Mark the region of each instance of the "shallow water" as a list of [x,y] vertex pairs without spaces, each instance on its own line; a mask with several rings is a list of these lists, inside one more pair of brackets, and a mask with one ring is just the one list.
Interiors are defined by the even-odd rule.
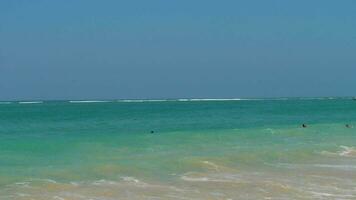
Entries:
[[[281,100],[215,101],[93,101],[19,103],[15,102],[0,104],[0,199],[38,200],[68,200],[85,199],[102,200],[125,199],[356,199],[356,128],[346,128],[345,124],[356,124],[356,102],[348,99],[279,99]],[[300,128],[301,123],[307,123],[309,128]]]

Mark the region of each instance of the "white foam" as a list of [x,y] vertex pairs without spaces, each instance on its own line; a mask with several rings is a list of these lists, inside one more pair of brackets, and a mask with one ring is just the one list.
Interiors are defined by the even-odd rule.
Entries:
[[64,200],[66,199],[58,196],[53,196],[53,199],[58,200]]
[[340,154],[336,153],[327,151],[321,151],[320,154],[328,156],[337,156]]
[[122,177],[123,180],[129,182],[139,183],[140,181],[137,179],[133,177]]
[[20,104],[40,104],[44,102],[42,101],[26,101],[22,102],[17,102]]
[[22,197],[27,197],[31,196],[31,195],[23,193],[16,193],[17,196]]
[[32,181],[45,182],[52,183],[57,183],[57,181],[50,179],[43,179],[37,178],[33,178],[29,180]]
[[170,100],[162,99],[152,99],[150,100],[145,100],[148,102],[165,102]]
[[125,102],[129,103],[133,102],[137,103],[138,102],[168,102],[166,101],[175,102],[180,102],[199,101],[260,101],[279,100],[288,100],[291,98],[182,98],[178,99],[127,99],[117,100],[117,102]]
[[103,185],[115,185],[118,183],[116,182],[103,179],[100,180],[92,182],[92,185],[102,186]]
[[311,191],[309,192],[314,196],[324,198],[341,199],[347,198],[348,199],[352,198],[352,200],[355,196],[356,195],[348,194],[335,194],[323,192],[319,192]]
[[239,183],[242,181],[236,175],[232,174],[220,174],[222,173],[214,174],[203,174],[191,172],[190,172],[183,174],[180,178],[185,181],[192,182],[208,182],[227,183]]
[[173,102],[175,101],[179,102],[196,101],[232,101],[249,100],[265,100],[263,99],[249,99],[231,98],[232,99],[226,98],[221,98],[223,99],[215,98],[190,98],[182,98],[180,99],[131,99],[117,100],[117,102],[129,102],[127,103],[134,102],[165,102],[169,101]]
[[99,100],[71,100],[73,101],[69,101],[69,103],[104,103],[109,102],[111,101]]
[[79,186],[80,184],[81,183],[73,182],[73,181],[69,183],[74,186]]
[[17,185],[28,185],[30,183],[28,182],[17,182],[13,184]]
[[266,128],[268,129],[264,129],[272,134],[272,135],[276,133],[275,132],[274,129],[270,128]]
[[208,166],[213,168],[215,171],[219,171],[219,166],[212,162],[208,161],[203,161],[204,164],[208,165]]
[[356,169],[356,166],[352,165],[339,165],[323,164],[313,164],[315,165],[311,165],[315,167],[326,168],[332,168],[346,170],[352,170]]
[[12,184],[8,185],[8,187],[9,187],[12,188],[10,187],[23,188],[33,188],[29,185],[32,183],[28,182],[19,182]]
[[145,102],[160,102],[175,101],[179,101],[177,100],[161,99],[125,99],[121,100],[117,100],[117,102],[133,103],[142,102],[140,103]]
[[[151,187],[155,185],[148,184],[133,177],[121,177],[123,180],[124,181],[139,187],[149,187],[147,186]],[[155,187],[157,187],[156,185]]]
[[264,164],[276,167],[280,167],[292,169],[309,168],[329,168],[334,169],[345,170],[347,171],[352,170],[352,171],[356,169],[356,166],[352,165],[343,165],[325,164],[294,164],[284,163],[270,164],[266,163]]
[[145,100],[118,100],[118,102],[124,102],[128,103],[135,102],[145,102]]
[[199,177],[193,178],[195,177],[182,176],[181,179],[185,181],[196,182],[207,182],[211,180],[207,177]]
[[181,179],[185,181],[192,182],[206,182],[223,183],[241,183],[237,180],[224,178],[215,178],[203,176],[201,177],[191,177],[184,175],[185,176],[181,176]]
[[351,157],[356,157],[356,149],[353,147],[344,146],[340,146],[341,150],[337,152],[322,151],[321,154],[323,155],[330,156],[334,156]]
[[212,98],[210,99],[190,99],[190,101],[239,101],[243,99],[238,98],[224,99]]
[[341,156],[350,157],[356,157],[356,149],[354,147],[340,146],[343,150],[344,151],[339,152],[340,157]]

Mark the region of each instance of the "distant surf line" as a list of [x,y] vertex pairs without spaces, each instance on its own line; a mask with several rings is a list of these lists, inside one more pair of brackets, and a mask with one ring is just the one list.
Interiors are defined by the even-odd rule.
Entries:
[[123,99],[95,100],[57,100],[59,101],[53,100],[49,100],[21,101],[0,101],[0,105],[3,104],[10,104],[14,103],[23,104],[38,104],[56,102],[79,103],[112,103],[116,102],[123,103],[158,102],[183,102],[216,101],[270,101],[274,101],[297,100],[302,100],[300,101],[307,100],[305,101],[312,100],[349,100],[347,99],[353,100],[353,98],[351,97],[280,97],[276,98],[188,98],[166,99]]
[[117,100],[117,102],[125,102],[129,103],[134,102],[180,102],[197,101],[232,101],[243,100],[241,99],[123,99],[121,100]]
[[208,101],[247,101],[264,100],[270,100],[268,99],[246,99],[236,98],[226,99],[211,98],[207,99],[191,98],[193,99],[187,98],[184,98],[180,99],[125,99],[117,100],[117,102],[135,103],[138,102],[189,102]]
[[11,104],[13,102],[0,102],[0,104]]
[[44,102],[42,101],[24,101],[20,102],[17,103],[21,104],[41,104]]
[[67,102],[72,103],[105,103],[110,102],[112,101],[102,100],[71,100]]
[[119,102],[133,103],[144,102],[187,102],[206,101],[277,101],[298,100],[327,100],[344,99],[348,99],[350,98],[342,97],[279,97],[277,98],[188,98],[168,99],[120,99],[116,101]]

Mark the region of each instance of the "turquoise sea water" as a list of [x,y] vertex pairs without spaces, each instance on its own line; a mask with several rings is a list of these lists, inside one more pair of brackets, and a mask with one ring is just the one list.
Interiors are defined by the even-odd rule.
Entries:
[[[356,199],[356,128],[346,128],[345,124],[356,125],[356,102],[349,99],[272,99],[268,100],[204,101],[141,101],[78,102],[58,101],[23,103],[16,102],[0,103],[0,200],[31,200],[75,200],[83,199],[103,200],[126,199]],[[301,123],[306,123],[309,128],[301,128]]]

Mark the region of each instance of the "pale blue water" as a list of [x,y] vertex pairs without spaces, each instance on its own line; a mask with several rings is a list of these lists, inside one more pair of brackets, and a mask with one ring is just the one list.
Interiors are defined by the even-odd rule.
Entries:
[[[274,99],[268,100],[213,101],[193,101],[125,102],[121,101],[99,102],[82,102],[54,101],[25,104],[16,102],[0,103],[0,199],[141,199],[328,199],[356,199],[356,128],[346,128],[344,124],[356,125],[356,102],[349,99]],[[301,123],[306,123],[309,128],[301,128]]]

